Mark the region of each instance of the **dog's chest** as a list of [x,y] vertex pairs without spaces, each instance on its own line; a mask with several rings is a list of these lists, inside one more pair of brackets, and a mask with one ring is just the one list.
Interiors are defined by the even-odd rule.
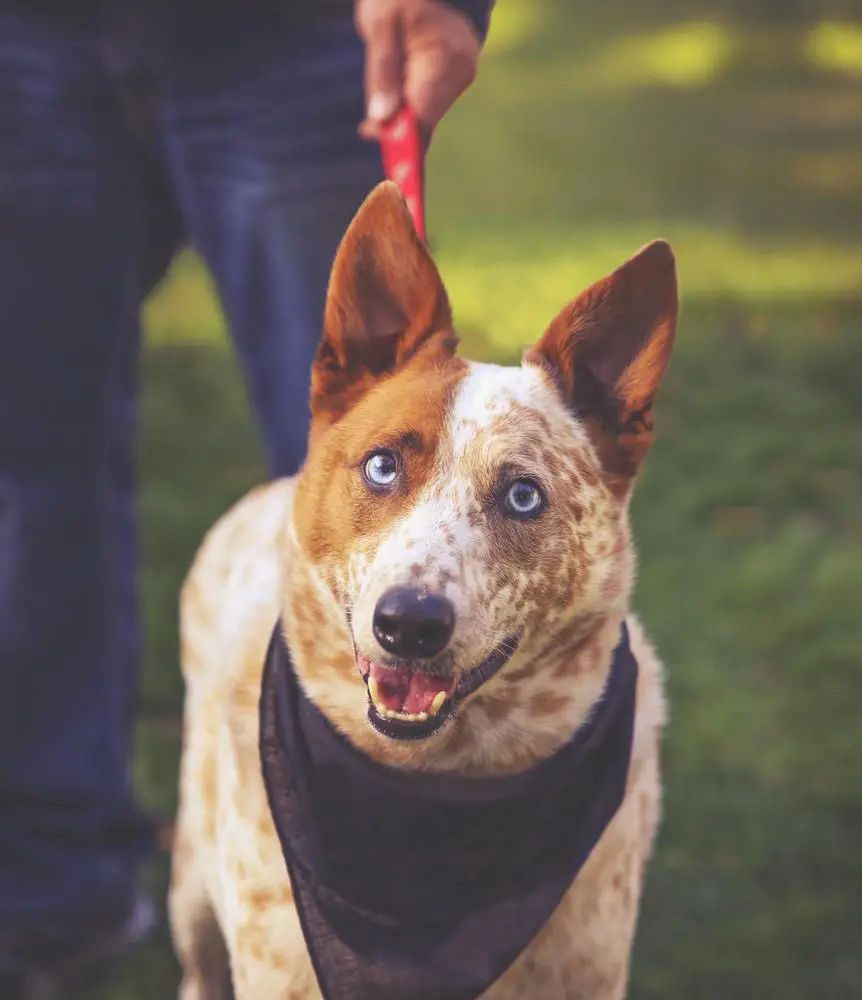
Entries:
[[[237,985],[246,997],[269,996],[303,1000],[320,1000],[321,996],[307,950],[275,833],[258,827],[258,842],[255,851],[248,851],[249,825],[237,817],[224,832],[227,840],[222,855],[226,869],[234,873],[223,899],[225,924],[232,939]],[[603,974],[603,962],[598,960],[592,973],[588,967],[591,963],[580,947],[571,947],[585,915],[577,887],[573,886],[548,924],[509,971],[483,995],[483,1000],[519,1000],[525,996],[556,998],[583,996],[576,984]],[[602,916],[597,907],[591,922]],[[600,931],[598,941],[605,936]]]
[[[217,851],[220,876],[220,920],[234,958],[234,974],[243,997],[274,996],[302,1000],[318,1000],[321,996],[305,944],[282,851],[269,810],[259,766],[257,713],[247,709],[233,713],[221,747],[220,776],[221,784]],[[608,970],[623,966],[603,954],[603,942],[626,937],[624,929],[638,892],[633,889],[624,900],[621,887],[635,876],[633,864],[626,859],[634,854],[633,826],[627,818],[632,802],[627,801],[553,916],[508,972],[483,995],[483,1000],[513,1000],[527,996],[560,998],[605,995],[601,992],[583,994],[578,984],[598,978],[606,982]]]

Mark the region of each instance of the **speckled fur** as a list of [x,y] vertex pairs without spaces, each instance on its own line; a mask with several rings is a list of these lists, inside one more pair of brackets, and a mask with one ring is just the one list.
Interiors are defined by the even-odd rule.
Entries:
[[[623,618],[640,667],[633,755],[625,801],[552,918],[511,969],[485,995],[485,999],[616,1000],[624,996],[645,865],[651,852],[660,810],[659,738],[665,715],[660,663],[628,605],[635,567],[627,514],[633,474],[632,440],[640,460],[652,422],[646,419],[666,358],[656,368],[654,343],[668,322],[664,306],[647,323],[646,338],[612,374],[618,408],[638,411],[609,444],[607,416],[599,426],[572,404],[558,318],[523,366],[511,369],[462,361],[455,356],[442,289],[391,188],[373,194],[348,233],[335,265],[323,345],[313,380],[313,427],[308,460],[301,476],[262,487],[243,499],[210,531],[194,563],[181,596],[182,665],[187,689],[180,809],[174,852],[170,906],[175,945],[184,970],[180,1000],[222,1000],[231,974],[237,1000],[320,1000],[307,956],[279,843],[269,814],[258,759],[258,702],[265,647],[279,613],[304,691],[361,749],[392,766],[486,774],[524,770],[569,739],[600,696]],[[463,704],[449,725],[429,740],[406,744],[386,739],[366,724],[366,691],[357,671],[353,643],[368,655],[381,655],[370,629],[373,604],[386,587],[403,581],[447,594],[459,613],[446,664],[456,673],[477,664],[498,644],[517,635],[519,648],[504,669]],[[380,323],[379,298],[350,285],[353,263],[371,250],[382,263],[362,280],[387,283],[386,293],[411,316],[425,315],[408,353],[402,335],[373,370],[346,371],[343,332]],[[633,263],[632,292],[627,271],[590,291],[565,316],[565,338],[581,336],[580,312],[595,319],[597,303],[646,295],[646,313],[657,294],[643,278],[666,278],[650,248],[652,263]],[[494,498],[502,468],[538,479],[549,505],[536,521],[513,522],[502,516]],[[361,484],[357,466],[372,447],[401,441],[404,447],[404,488],[387,498],[370,495]],[[354,310],[340,332],[333,308]],[[399,250],[397,266],[385,257],[390,242]],[[397,268],[406,269],[407,291],[398,286]]]

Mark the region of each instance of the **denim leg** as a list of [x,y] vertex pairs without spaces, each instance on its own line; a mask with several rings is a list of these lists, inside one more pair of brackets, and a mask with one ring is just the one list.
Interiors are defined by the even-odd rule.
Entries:
[[293,474],[304,460],[307,439],[309,371],[320,335],[328,276],[338,243],[363,198],[383,176],[379,148],[359,139],[356,128],[363,115],[363,49],[349,19],[326,19],[304,24],[292,23],[282,3],[263,11],[252,5],[188,23],[179,15],[166,34],[163,126],[169,167],[185,230],[211,267],[243,366],[272,475]]
[[153,833],[134,803],[129,772],[130,735],[135,696],[139,639],[135,589],[134,432],[138,308],[151,276],[141,273],[154,262],[144,249],[157,213],[102,68],[95,24],[0,10],[0,511],[0,926],[24,927],[105,914],[126,905],[137,865],[150,849]]

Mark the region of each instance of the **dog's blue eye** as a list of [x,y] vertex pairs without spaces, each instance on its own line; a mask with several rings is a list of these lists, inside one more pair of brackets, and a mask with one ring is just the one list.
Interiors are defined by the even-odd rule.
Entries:
[[517,479],[509,485],[504,496],[504,505],[507,512],[513,516],[523,518],[535,516],[544,508],[544,497],[536,484],[527,479]]
[[392,486],[398,475],[398,462],[396,456],[388,451],[380,451],[372,454],[366,459],[363,469],[366,480],[373,486],[380,487]]

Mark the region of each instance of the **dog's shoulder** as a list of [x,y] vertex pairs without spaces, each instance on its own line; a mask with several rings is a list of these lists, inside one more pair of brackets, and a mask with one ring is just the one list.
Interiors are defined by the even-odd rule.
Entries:
[[[266,649],[279,613],[280,582],[283,569],[283,532],[290,519],[294,481],[280,480],[250,492],[216,522],[202,542],[181,593],[182,660],[187,689],[184,759],[181,787],[186,835],[194,839],[197,862],[202,868],[223,936],[240,966],[234,972],[249,994],[272,996],[279,994],[313,997],[313,981],[261,775],[258,748],[258,712],[261,678]],[[175,894],[181,907],[182,873],[176,873]]]
[[252,490],[215,523],[204,538],[183,584],[180,597],[180,615],[183,671],[187,682],[194,680],[231,685],[240,682],[245,671],[253,675],[248,678],[257,691],[266,645],[278,615],[281,539],[290,514],[295,486],[294,479],[281,479]]
[[637,765],[639,759],[654,752],[653,748],[666,721],[667,713],[662,663],[653,645],[637,617],[631,613],[626,620],[632,652],[638,664],[637,708],[634,744],[632,753],[633,765]]
[[281,480],[249,492],[212,526],[200,547],[184,583],[180,598],[181,664],[186,687],[186,715],[185,752],[188,774],[183,776],[190,804],[201,796],[210,815],[209,827],[215,837],[215,816],[221,795],[216,793],[232,775],[239,787],[254,788],[259,784],[257,746],[260,681],[266,648],[279,612],[280,537],[289,516],[294,487],[292,480]]

